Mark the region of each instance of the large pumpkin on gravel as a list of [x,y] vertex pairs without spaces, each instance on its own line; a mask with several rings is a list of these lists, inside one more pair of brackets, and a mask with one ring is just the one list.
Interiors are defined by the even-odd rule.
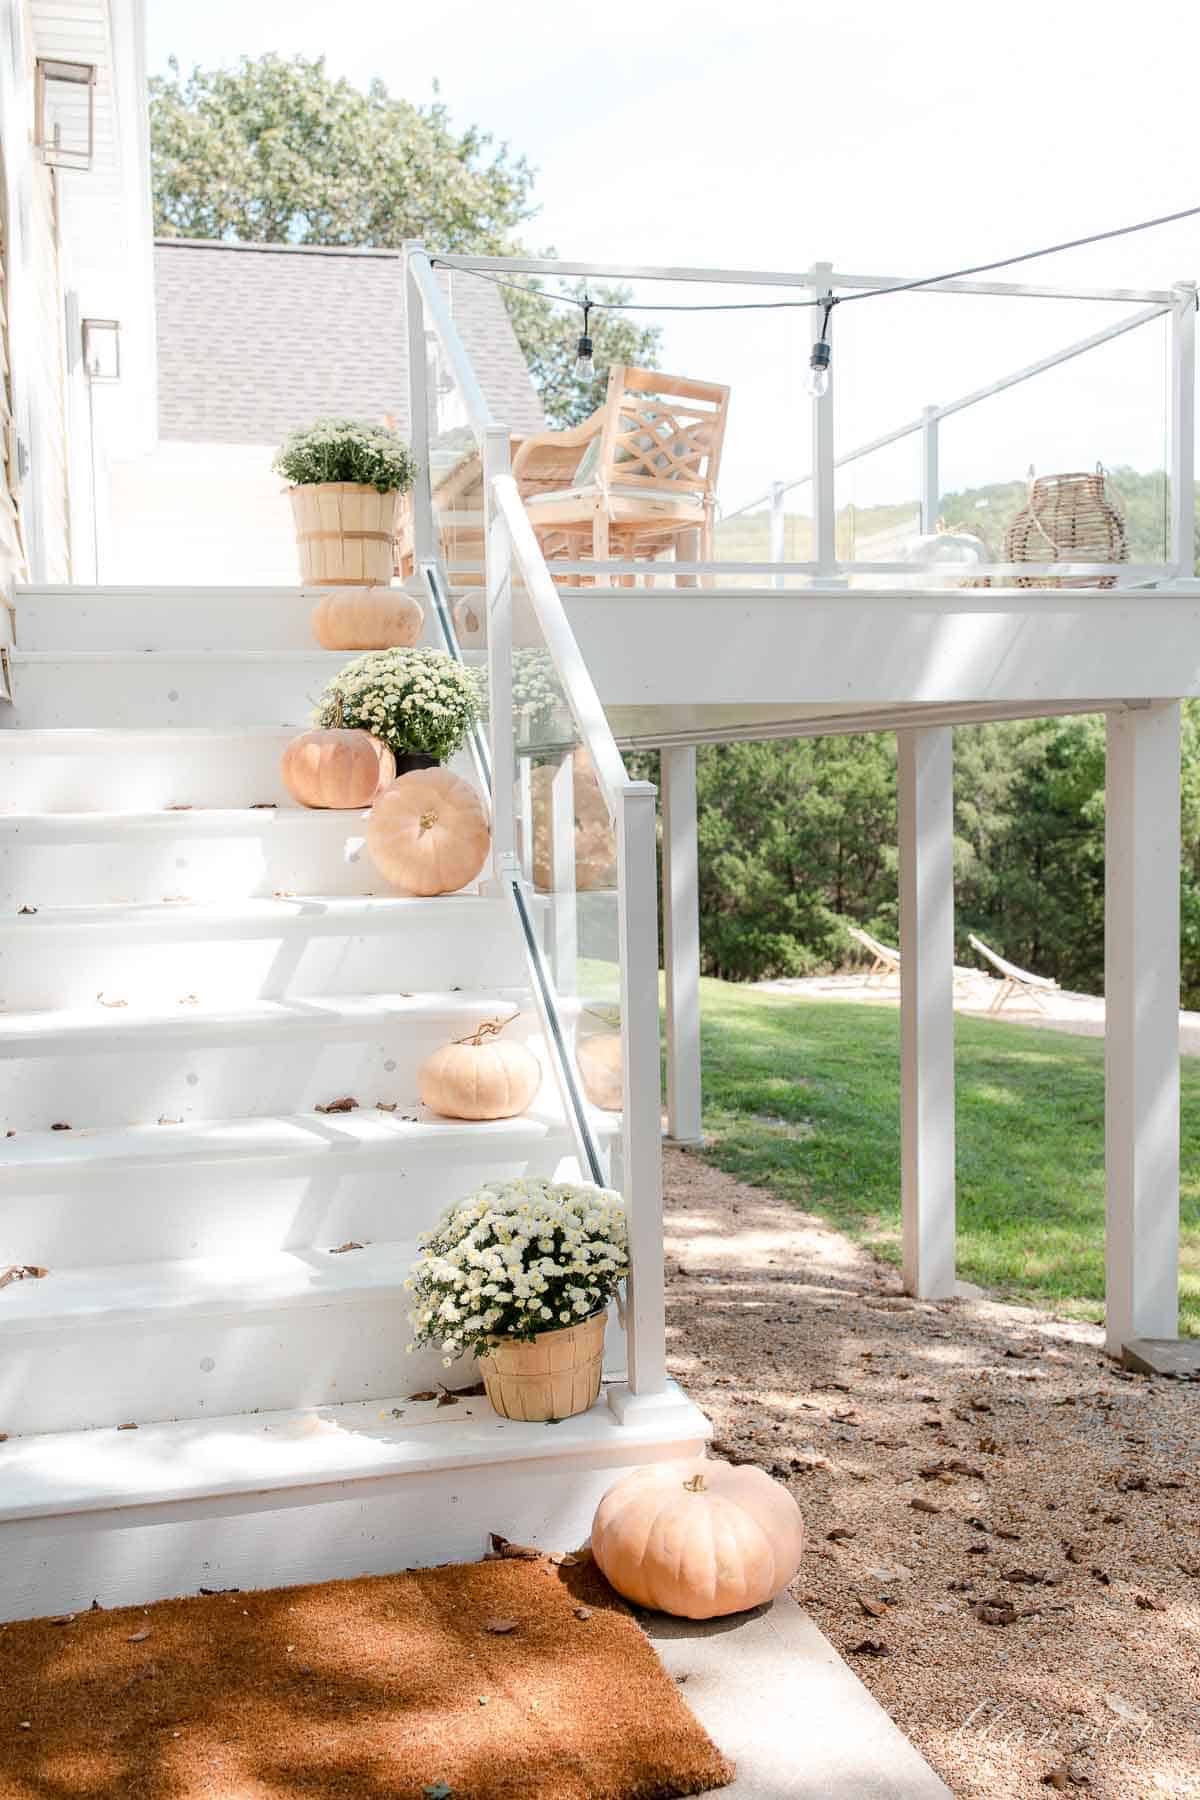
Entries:
[[402,588],[380,587],[350,587],[323,593],[314,607],[310,622],[317,641],[325,650],[371,650],[413,646],[420,636],[424,620],[423,610],[419,603]]
[[702,1460],[669,1462],[638,1470],[618,1482],[603,1498],[594,1518],[590,1544],[595,1561],[616,1591],[635,1604],[681,1617],[705,1619],[741,1612],[767,1602],[785,1589],[800,1567],[805,1533],[799,1508],[787,1489],[756,1466]]
[[491,836],[485,807],[475,787],[442,767],[405,773],[380,794],[373,807],[367,831],[367,850],[373,864],[389,883],[410,894],[426,896],[459,891],[480,873],[488,854]]
[[286,788],[293,798],[306,807],[329,809],[356,809],[370,806],[379,790],[395,779],[395,761],[391,749],[363,729],[316,729],[302,734],[286,746],[281,759],[281,773]]

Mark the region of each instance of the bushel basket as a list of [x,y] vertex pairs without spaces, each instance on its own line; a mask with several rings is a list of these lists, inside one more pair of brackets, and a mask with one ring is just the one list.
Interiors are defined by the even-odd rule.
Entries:
[[295,486],[289,489],[295,524],[303,584],[307,586],[388,586],[391,580],[398,493],[352,483],[324,483]]

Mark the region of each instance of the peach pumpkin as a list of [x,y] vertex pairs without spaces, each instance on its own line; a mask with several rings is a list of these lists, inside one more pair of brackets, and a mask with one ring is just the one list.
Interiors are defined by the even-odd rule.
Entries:
[[367,851],[375,867],[391,884],[411,894],[427,896],[458,891],[478,875],[486,859],[491,839],[486,810],[476,789],[446,769],[437,767],[407,772],[392,783],[375,801],[367,831]]
[[618,1112],[623,1109],[623,1050],[620,1032],[606,1033],[595,1032],[578,1038],[576,1046],[576,1060],[588,1101],[602,1110]]
[[306,807],[328,809],[356,809],[371,805],[380,789],[392,782],[395,776],[395,760],[390,748],[364,730],[335,728],[314,730],[301,734],[285,747],[281,761],[281,776],[290,795]]
[[312,628],[318,643],[327,650],[368,650],[411,646],[417,642],[423,626],[424,614],[419,602],[403,588],[379,587],[347,587],[322,594],[311,614]]
[[418,1070],[419,1099],[434,1112],[446,1117],[468,1120],[489,1120],[515,1117],[525,1112],[540,1087],[542,1071],[538,1060],[526,1046],[516,1042],[497,1042],[498,1037],[510,1020],[483,1021],[475,1032],[438,1050]]
[[599,1567],[616,1591],[636,1604],[686,1618],[707,1619],[744,1611],[769,1601],[786,1587],[800,1568],[805,1532],[799,1508],[787,1489],[756,1466],[702,1460],[665,1463],[638,1470],[618,1482],[602,1499],[593,1523],[590,1548]]
[[454,605],[452,617],[461,648],[483,648],[486,643],[486,605],[484,596],[482,592],[460,598]]

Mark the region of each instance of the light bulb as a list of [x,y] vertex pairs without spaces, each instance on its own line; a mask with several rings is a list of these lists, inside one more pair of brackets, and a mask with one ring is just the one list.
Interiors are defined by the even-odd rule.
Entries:
[[809,393],[815,398],[820,398],[828,393],[830,382],[831,347],[827,339],[822,338],[814,342],[811,353],[807,383]]
[[596,372],[593,357],[593,340],[585,334],[580,336],[577,347],[577,354],[573,372],[576,378],[583,380],[594,380]]

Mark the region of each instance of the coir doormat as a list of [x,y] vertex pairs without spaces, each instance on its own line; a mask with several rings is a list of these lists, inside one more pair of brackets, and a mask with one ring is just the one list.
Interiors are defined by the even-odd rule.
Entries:
[[587,1559],[563,1566],[541,1559],[494,1561],[260,1592],[229,1591],[135,1608],[0,1625],[0,1797],[15,1800],[382,1800],[659,1800],[724,1786],[734,1771],[698,1725],[630,1614]]

